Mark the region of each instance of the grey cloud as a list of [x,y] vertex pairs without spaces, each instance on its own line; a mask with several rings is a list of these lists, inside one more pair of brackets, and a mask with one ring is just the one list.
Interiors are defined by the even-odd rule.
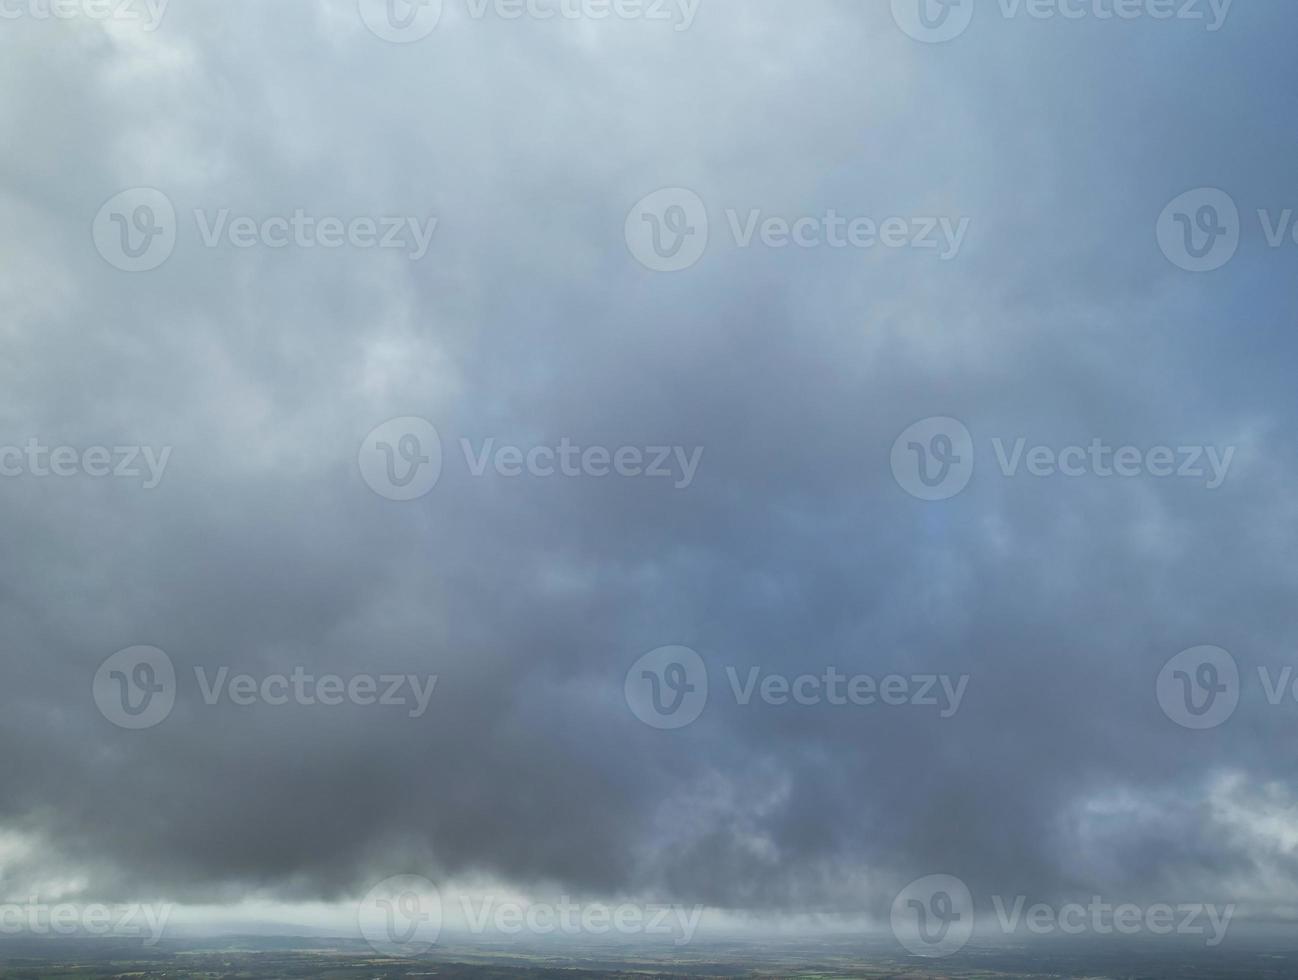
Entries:
[[[1293,870],[1262,874],[1276,847],[1249,819],[1290,794],[1289,713],[1248,698],[1229,725],[1199,738],[1161,716],[1152,685],[1170,655],[1203,642],[1231,649],[1247,675],[1293,650],[1290,254],[1251,241],[1214,277],[1189,277],[1159,254],[1153,225],[1166,201],[1194,185],[1231,187],[1244,208],[1291,204],[1288,11],[1238,4],[1221,33],[1198,34],[1174,25],[1025,24],[980,17],[966,37],[933,49],[905,38],[881,4],[704,3],[689,32],[642,23],[447,23],[418,45],[384,45],[338,3],[172,5],[155,34],[17,21],[0,38],[5,311],[1,442],[174,446],[157,489],[87,480],[5,479],[0,614],[4,629],[0,828],[41,834],[50,862],[85,870],[97,895],[219,902],[255,888],[286,899],[355,895],[374,877],[409,870],[757,910],[883,911],[899,884],[941,870],[985,893],[1156,895],[1229,902],[1243,880],[1287,894]],[[1170,481],[1002,480],[986,455],[965,494],[937,505],[910,499],[887,469],[891,441],[917,418],[954,415],[981,437],[1244,446],[1220,491]],[[947,672],[972,678],[957,716],[713,704],[690,728],[670,734],[643,727],[621,701],[624,672],[646,650],[688,644],[714,665],[785,671]],[[699,192],[720,230],[725,212],[970,215],[959,256],[712,247],[693,270],[657,276],[634,263],[621,237],[627,209],[651,189],[680,185]],[[163,188],[178,210],[438,217],[427,256],[205,247],[192,232],[157,271],[128,276],[95,255],[88,228],[103,201],[132,185]],[[497,480],[449,466],[429,497],[398,505],[369,492],[356,469],[357,446],[374,425],[407,414],[431,419],[445,441],[705,446],[696,478],[681,492],[653,481]],[[89,685],[102,659],[134,643],[160,646],[191,681],[194,669],[438,674],[428,713],[206,706],[191,688],[156,730],[122,732],[96,712]]]

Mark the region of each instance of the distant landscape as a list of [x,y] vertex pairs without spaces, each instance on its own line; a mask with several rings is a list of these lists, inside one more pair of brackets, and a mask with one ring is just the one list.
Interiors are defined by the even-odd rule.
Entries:
[[909,956],[883,941],[862,941],[859,937],[753,947],[747,944],[708,943],[670,952],[575,944],[554,948],[446,944],[419,958],[381,957],[360,941],[253,937],[229,937],[200,943],[166,941],[150,949],[129,941],[8,939],[0,943],[0,978],[7,980],[61,980],[107,978],[139,980],[273,980],[298,977],[357,980],[435,977],[445,980],[564,980],[683,978],[796,978],[800,980],[847,980],[851,978],[947,978],[953,980],[1080,978],[1091,980],[1230,980],[1288,978],[1298,975],[1298,953],[1291,944],[1265,943],[1210,952],[1150,941],[1108,944],[1059,942],[992,949],[971,948],[949,959],[928,961]]

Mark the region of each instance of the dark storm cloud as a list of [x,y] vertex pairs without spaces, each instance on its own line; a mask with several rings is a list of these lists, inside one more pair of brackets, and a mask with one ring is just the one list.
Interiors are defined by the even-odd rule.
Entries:
[[[1187,733],[1158,711],[1153,682],[1169,656],[1202,643],[1231,649],[1247,676],[1293,651],[1292,261],[1247,233],[1238,258],[1212,277],[1184,274],[1159,254],[1153,226],[1165,203],[1191,186],[1229,187],[1243,209],[1292,206],[1291,136],[1292,15],[1278,5],[1239,5],[1216,34],[1179,23],[977,21],[964,38],[932,48],[907,39],[880,4],[705,3],[689,32],[643,23],[448,22],[423,43],[395,47],[368,36],[343,3],[172,5],[157,33],[16,20],[0,35],[4,255],[3,443],[173,446],[158,489],[113,480],[5,478],[0,829],[36,835],[46,850],[10,871],[40,881],[41,859],[85,874],[88,893],[219,902],[258,888],[285,899],[344,897],[385,874],[471,875],[744,909],[885,911],[896,886],[933,871],[961,875],[977,892],[1291,898],[1292,870],[1266,877],[1295,770],[1291,753],[1275,751],[1298,713],[1251,698],[1221,730]],[[354,251],[203,248],[192,226],[161,269],[128,276],[96,256],[87,228],[104,200],[135,185],[165,189],[184,223],[196,208],[252,214],[437,215],[440,225],[425,259]],[[1238,446],[1228,481],[1211,493],[1194,481],[1001,478],[987,444],[1022,436],[1031,443]],[[724,209],[745,213],[969,216],[968,239],[951,262],[917,251],[734,248]],[[822,673],[828,664],[848,673],[970,675],[958,714],[734,703],[723,669]],[[580,445],[706,447],[689,488],[647,480],[471,478],[457,441],[555,445],[565,437]],[[418,720],[377,706],[204,705],[193,671],[438,674],[429,712]],[[654,188],[681,185],[709,202],[714,244],[693,270],[657,275],[636,264],[622,238],[627,209]],[[713,699],[700,721],[676,733],[642,726],[622,700],[625,672],[643,652],[674,642],[697,649],[710,664]],[[369,491],[356,468],[357,447],[376,424],[411,414],[437,425],[447,454],[442,482],[420,501],[394,504]],[[978,440],[979,466],[966,493],[938,504],[908,497],[888,468],[897,433],[931,415],[961,418]],[[121,731],[95,709],[90,682],[104,657],[138,643],[166,650],[182,685],[173,714],[153,730]]]

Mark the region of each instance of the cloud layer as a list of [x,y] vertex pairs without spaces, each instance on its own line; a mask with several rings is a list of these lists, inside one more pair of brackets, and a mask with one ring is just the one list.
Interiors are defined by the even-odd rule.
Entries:
[[[1298,246],[1269,247],[1255,212],[1293,207],[1292,13],[1278,4],[1236,5],[1220,31],[1182,20],[1007,17],[985,4],[963,36],[936,46],[906,36],[884,3],[704,0],[688,30],[644,18],[477,18],[451,0],[426,39],[393,45],[368,32],[353,1],[173,3],[158,26],[17,16],[0,26],[1,443],[172,448],[162,481],[24,474],[2,478],[0,829],[40,849],[10,848],[7,879],[122,899],[342,898],[405,871],[756,910],[884,912],[900,884],[933,872],[957,874],[980,892],[1234,900],[1272,911],[1294,901],[1293,701],[1269,705],[1256,673],[1294,662],[1293,268]],[[955,716],[907,707],[737,703],[724,671],[822,675],[830,665],[845,674],[969,676]],[[1234,447],[1226,480],[1003,475],[992,444]],[[426,715],[369,705],[204,703],[194,674],[438,675]],[[474,474],[461,446],[557,447],[564,439],[579,447],[703,447],[692,483],[625,477]],[[738,245],[729,219],[824,217],[969,220],[960,249]],[[368,247],[203,243],[214,216],[292,219],[437,219],[426,256]],[[1244,677],[1239,709],[1225,726],[1190,732],[1160,711],[1155,683],[1169,657],[1205,643],[1231,651]],[[1169,200],[1199,186],[1225,189],[1243,215],[1238,254],[1215,273],[1186,273],[1160,251],[1155,225]],[[699,652],[712,684],[706,711],[676,732],[644,726],[623,698],[627,671],[644,653],[674,643]],[[179,678],[174,710],[153,729],[125,731],[96,709],[91,684],[105,657],[141,643],[165,650]],[[707,208],[711,241],[697,264],[675,273],[646,270],[624,240],[632,206],[659,187],[689,188]],[[159,189],[176,208],[176,247],[156,270],[127,274],[98,254],[90,228],[105,201],[138,186]],[[972,434],[976,468],[963,493],[935,503],[908,495],[889,464],[897,434],[931,416],[959,419]],[[442,476],[428,495],[401,503],[372,492],[356,463],[366,435],[386,420],[415,415],[437,426]]]

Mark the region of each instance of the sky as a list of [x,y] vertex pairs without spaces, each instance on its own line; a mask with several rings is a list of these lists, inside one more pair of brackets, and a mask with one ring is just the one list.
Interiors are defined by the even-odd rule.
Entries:
[[177,0],[171,3],[0,1],[0,634],[0,898],[167,903],[193,908],[350,908],[380,881],[409,874],[456,893],[704,906],[731,921],[825,916],[886,922],[901,890],[931,875],[954,876],[985,913],[991,900],[1233,903],[1240,918],[1283,923],[1298,914],[1298,645],[1293,365],[1296,309],[1294,15],[1286,4],[1260,2],[872,0],[629,3]]

